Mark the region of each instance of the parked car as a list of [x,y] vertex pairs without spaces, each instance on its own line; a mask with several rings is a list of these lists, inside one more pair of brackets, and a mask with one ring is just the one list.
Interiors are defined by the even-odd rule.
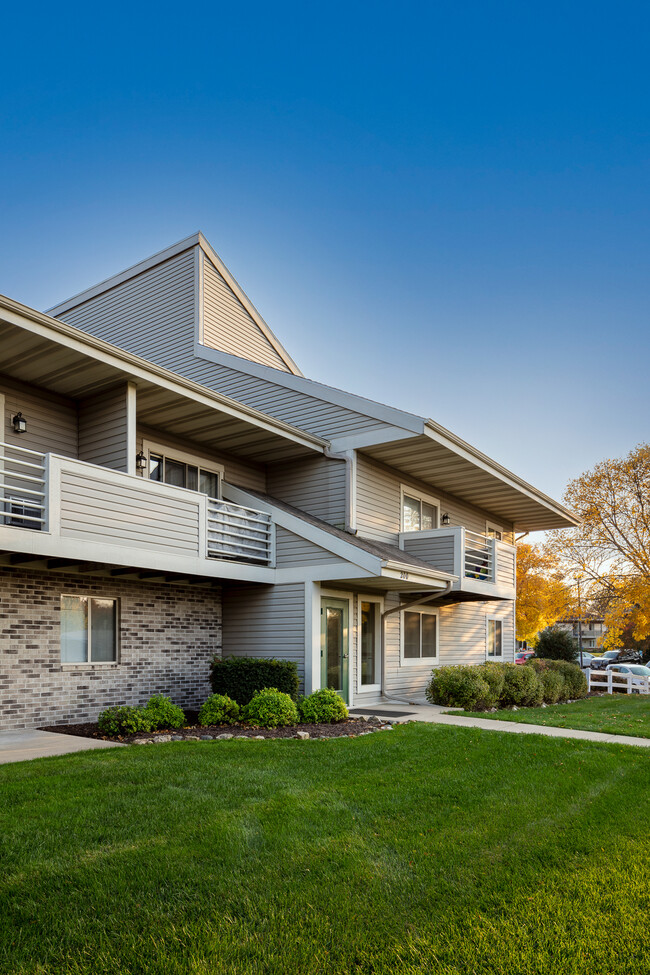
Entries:
[[592,670],[605,670],[609,664],[613,662],[610,658],[602,656],[600,657],[592,657],[589,665]]
[[[646,692],[650,686],[650,668],[641,665],[610,663],[606,669],[615,674],[619,674],[624,677],[631,677],[632,693],[640,693],[641,688]],[[626,685],[621,684],[620,690],[627,690]],[[617,690],[616,685],[614,684],[612,689]]]
[[[590,668],[592,659],[596,659],[594,655],[590,651],[582,650],[582,668]],[[580,666],[580,653],[578,653],[577,662]]]
[[523,665],[530,659],[535,656],[535,651],[529,650],[527,651],[523,651],[519,653],[515,656],[515,664]]

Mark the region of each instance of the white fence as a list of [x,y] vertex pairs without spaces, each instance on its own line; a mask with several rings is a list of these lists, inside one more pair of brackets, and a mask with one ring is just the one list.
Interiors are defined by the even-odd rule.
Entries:
[[612,693],[617,692],[632,694],[650,694],[650,679],[632,674],[624,674],[609,670],[603,671],[588,669],[587,678],[589,691]]
[[271,516],[264,512],[229,502],[208,498],[207,519],[207,531],[208,537],[207,552],[209,557],[237,561],[251,562],[270,566],[272,559],[272,531]]

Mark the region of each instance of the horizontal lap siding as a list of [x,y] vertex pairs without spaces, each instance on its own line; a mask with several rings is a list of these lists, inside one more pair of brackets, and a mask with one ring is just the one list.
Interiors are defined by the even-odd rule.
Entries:
[[443,571],[454,574],[454,539],[452,535],[439,538],[419,538],[413,537],[404,542],[404,550],[410,554],[423,560]]
[[[52,452],[75,458],[78,456],[78,437],[77,406],[75,401],[56,396],[38,388],[16,383],[0,374],[0,394],[4,394],[4,418],[2,434],[0,439],[15,445],[44,453]],[[12,421],[17,412],[22,412],[27,422],[27,431],[22,434],[15,434]]]
[[400,485],[410,488],[417,494],[427,494],[440,500],[441,514],[448,512],[451,526],[461,526],[479,533],[485,533],[487,520],[493,521],[488,513],[441,491],[434,486],[416,480],[375,462],[359,452],[357,460],[356,490],[357,496],[357,524],[359,533],[365,537],[383,541],[396,542],[396,537],[400,530],[401,518]]
[[202,254],[204,282],[203,295],[203,345],[285,371],[289,371],[282,358],[219,273],[208,259]]
[[515,585],[515,553],[497,547],[497,583],[507,586],[511,586]]
[[248,488],[266,493],[266,471],[263,465],[250,463],[238,457],[212,450],[204,445],[196,443],[190,440],[178,438],[168,434],[156,428],[138,425],[136,439],[136,451],[142,450],[144,440],[152,441],[169,449],[169,455],[173,458],[174,450],[195,455],[199,458],[204,458],[208,467],[212,463],[224,468],[224,480],[239,487]]
[[269,466],[267,470],[267,490],[270,495],[296,507],[328,523],[341,528],[345,528],[346,484],[346,464],[341,461],[329,460],[325,458],[316,458],[301,462],[295,462],[291,464]]
[[333,564],[340,563],[343,567],[344,561],[337,556],[315,544],[277,525],[276,530],[276,560],[278,568],[287,568],[291,566],[303,566]]
[[[512,662],[514,658],[514,601],[497,601],[464,602],[436,606],[435,601],[430,605],[439,609],[439,659],[420,666],[400,665],[400,636],[401,614],[397,613],[386,618],[386,687],[388,695],[403,696],[423,694],[434,666],[471,665],[484,663],[486,658],[486,621],[488,617],[497,617],[503,621],[503,661]],[[397,597],[391,594],[386,599],[386,609],[398,605]]]
[[126,472],[128,468],[128,441],[127,388],[125,384],[121,387],[82,401],[79,407],[79,459],[112,469]]
[[105,340],[172,369],[179,356],[191,347],[196,316],[195,293],[195,251],[189,250],[174,257],[60,315],[62,320]]
[[223,592],[223,656],[273,657],[293,661],[297,665],[302,686],[304,679],[305,636],[305,588],[303,582],[269,587],[246,585],[227,587]]
[[185,556],[199,556],[199,522],[198,507],[190,502],[184,503],[163,495],[154,499],[151,495],[144,497],[140,488],[105,483],[98,479],[80,474],[63,471],[61,481],[61,536],[92,539],[109,544],[140,548]]

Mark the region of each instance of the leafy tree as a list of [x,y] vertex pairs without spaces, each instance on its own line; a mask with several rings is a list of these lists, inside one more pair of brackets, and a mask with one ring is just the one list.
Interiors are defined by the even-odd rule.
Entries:
[[541,632],[538,638],[536,650],[537,656],[544,659],[561,660],[574,663],[578,660],[579,650],[578,643],[566,629],[553,626]]
[[532,641],[537,633],[555,622],[571,610],[571,595],[569,587],[563,582],[562,575],[559,571],[557,559],[550,553],[528,543],[518,543],[517,548],[517,590],[516,613],[516,635],[518,640]]
[[608,631],[604,646],[622,646],[624,629],[632,624],[632,637],[641,641],[650,635],[650,444],[640,444],[624,458],[604,461],[569,483],[564,497],[565,503],[581,517],[583,523],[576,529],[556,531],[552,535],[548,550],[550,555],[561,560],[567,575],[581,575],[585,582],[586,596],[596,597],[603,610]]

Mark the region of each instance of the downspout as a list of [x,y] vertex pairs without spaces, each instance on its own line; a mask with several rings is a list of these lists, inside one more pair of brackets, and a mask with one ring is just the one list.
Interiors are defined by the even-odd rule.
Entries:
[[357,535],[356,518],[356,503],[355,490],[356,468],[356,456],[355,451],[334,452],[329,447],[325,447],[324,450],[325,457],[337,461],[341,461],[346,464],[345,503],[345,531],[353,535]]
[[516,544],[521,541],[531,533],[527,531],[522,534],[514,539],[515,543]]
[[381,659],[381,697],[399,703],[408,703],[391,697],[385,693],[385,674],[386,670],[385,661],[386,642],[385,625],[385,621],[388,616],[437,599],[444,598],[452,590],[453,582],[448,582],[443,590],[432,595],[431,592],[425,596],[421,596],[407,603],[401,603],[396,607],[386,610],[381,614],[380,625]]

